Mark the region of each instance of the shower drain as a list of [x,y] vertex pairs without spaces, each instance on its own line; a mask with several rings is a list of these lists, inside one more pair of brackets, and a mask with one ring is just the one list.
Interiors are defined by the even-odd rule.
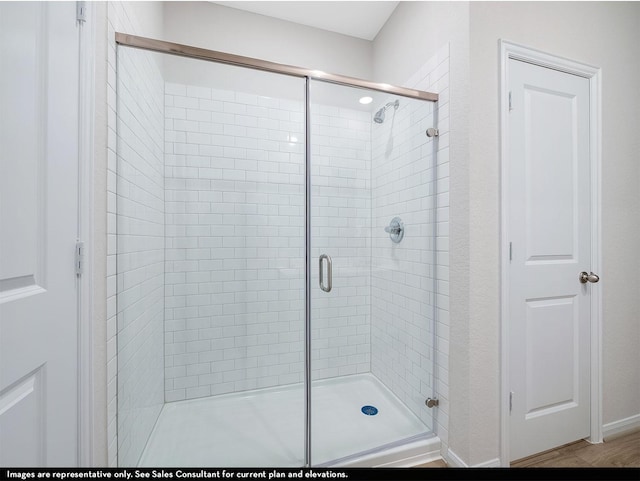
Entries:
[[371,416],[375,415],[378,413],[378,409],[375,407],[370,405],[366,405],[361,408],[362,413],[366,415]]

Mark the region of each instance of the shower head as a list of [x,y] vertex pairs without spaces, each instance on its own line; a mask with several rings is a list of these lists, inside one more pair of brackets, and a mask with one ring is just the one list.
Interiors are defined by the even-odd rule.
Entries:
[[393,106],[395,111],[396,110],[397,110],[399,106],[399,100],[395,100],[395,102],[390,102],[385,105],[385,106],[378,110],[374,116],[374,122],[379,123],[383,123],[385,118],[385,112],[388,107]]

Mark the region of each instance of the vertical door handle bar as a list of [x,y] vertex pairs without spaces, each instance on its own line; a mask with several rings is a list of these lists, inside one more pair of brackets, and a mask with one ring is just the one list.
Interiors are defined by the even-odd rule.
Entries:
[[[326,292],[330,292],[332,289],[332,262],[331,257],[325,254],[321,254],[319,258],[319,284],[321,289]],[[324,284],[324,277],[323,270],[324,272],[323,263],[324,258],[327,260],[327,274],[328,282],[326,286]]]

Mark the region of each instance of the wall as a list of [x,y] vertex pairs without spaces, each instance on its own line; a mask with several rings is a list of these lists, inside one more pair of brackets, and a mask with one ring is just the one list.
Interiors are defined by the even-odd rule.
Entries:
[[[131,3],[109,2],[101,18],[108,25],[106,51],[98,51],[96,63],[106,62],[105,78],[96,77],[96,82],[104,81],[107,85],[106,104],[96,104],[96,110],[106,116],[106,125],[102,124],[107,133],[105,149],[108,157],[96,159],[96,170],[106,169],[107,175],[107,199],[106,316],[107,373],[107,459],[94,461],[115,466],[120,455],[122,465],[134,464],[145,443],[162,403],[162,285],[164,254],[162,245],[164,197],[162,180],[163,116],[163,85],[161,75],[161,65],[151,56],[131,51],[122,66],[124,79],[129,75],[128,89],[121,92],[122,98],[127,98],[128,109],[122,111],[121,123],[117,129],[116,106],[116,52],[114,31],[123,31],[146,35],[157,33],[161,27],[162,12],[158,5]],[[117,171],[135,181],[130,183],[122,182],[118,185]],[[116,225],[117,210],[126,214],[123,224]],[[127,292],[120,302],[115,302],[118,289]],[[140,369],[123,369],[127,362],[144,367]],[[145,246],[152,246],[156,245],[149,255],[140,252]],[[116,263],[122,275],[116,277]],[[116,332],[120,332],[120,339],[116,343]],[[118,362],[122,371],[118,377]],[[144,23],[139,23],[139,15]]]
[[[303,102],[213,88],[170,83],[166,84],[166,254],[166,402],[302,382],[304,367],[304,122]],[[370,123],[370,113],[329,106],[312,104],[313,224],[313,259],[325,251],[334,257],[334,288],[329,299],[313,283],[313,379],[369,371],[369,321]],[[278,81],[292,92],[302,81],[282,76]],[[229,69],[223,75],[234,77]]]
[[[371,111],[353,108],[363,94],[362,90],[316,82],[311,84],[311,223],[311,347],[312,380],[362,373],[370,371],[371,233]],[[332,257],[333,273],[332,291],[328,293],[321,290],[318,283],[319,269],[318,260],[321,253]],[[346,105],[336,105],[335,100],[341,97],[351,99]],[[334,100],[323,102],[322,98]]]
[[367,79],[371,79],[371,42],[364,40],[243,11],[207,2],[164,2],[164,39],[169,41],[291,65]]
[[118,393],[118,461],[120,466],[135,466],[164,403],[163,368],[164,310],[164,236],[165,232],[164,147],[164,83],[159,69],[157,56],[140,50],[118,49],[117,147],[116,196],[117,331]]
[[[469,370],[468,302],[466,290],[469,286],[467,274],[468,258],[468,204],[468,172],[468,134],[468,4],[464,2],[401,2],[374,41],[374,80],[409,86],[420,80],[420,87],[440,93],[438,126],[441,131],[437,156],[437,192],[440,197],[437,214],[438,230],[437,303],[436,392],[441,404],[435,414],[436,432],[442,442],[441,452],[446,455],[450,446],[464,444],[469,424],[468,394]],[[432,71],[427,67],[434,59],[439,67],[436,74],[423,79],[424,74]]]
[[[448,250],[448,153],[448,109],[447,94],[449,65],[448,44],[421,68],[405,85],[428,91],[438,91],[444,98],[437,104],[401,98],[398,109],[388,108],[384,124],[373,124],[372,195],[372,328],[372,372],[388,386],[429,428],[433,430],[433,410],[426,407],[425,400],[436,392],[434,380],[435,346],[439,348],[439,362],[447,366],[448,344],[445,315],[440,312],[443,322],[439,326],[440,342],[436,343],[434,330],[436,318],[436,282],[441,302],[448,296],[447,262],[443,256]],[[405,235],[399,244],[393,243],[384,229],[396,215],[405,223]],[[439,117],[440,139],[426,137],[425,130],[435,125],[433,117]],[[446,391],[440,386],[440,401],[446,404]],[[435,234],[438,230],[440,234],[437,246]],[[440,263],[436,271],[436,254]],[[392,99],[384,98],[383,104]]]
[[[166,186],[167,190],[166,335],[166,402],[301,382],[303,373],[304,283],[304,119],[301,102],[206,87],[166,83]],[[280,81],[293,88],[300,80],[286,77]]]
[[[89,24],[94,30],[94,43],[95,53],[93,66],[95,78],[93,173],[94,177],[92,206],[93,218],[90,227],[93,231],[93,245],[87,247],[87,258],[92,274],[93,289],[90,308],[93,310],[92,331],[93,340],[91,353],[93,365],[92,394],[91,452],[90,456],[91,464],[98,466],[108,466],[109,439],[107,433],[112,421],[107,411],[107,388],[116,384],[107,382],[107,293],[106,289],[107,267],[107,120],[108,113],[107,98],[108,83],[107,78],[108,65],[107,60],[108,41],[107,34],[107,3],[97,2],[89,10]],[[115,304],[108,316],[113,317],[115,313]],[[115,410],[115,399],[113,405]]]
[[[638,285],[634,280],[640,264],[637,248],[640,243],[640,192],[638,185],[640,169],[636,158],[640,145],[635,131],[640,119],[640,98],[636,85],[640,70],[638,59],[640,55],[640,6],[633,2],[471,2],[471,70],[473,107],[470,134],[470,174],[474,181],[470,186],[471,212],[470,237],[471,277],[482,275],[484,281],[473,286],[470,299],[471,337],[481,339],[482,347],[474,352],[472,365],[476,366],[471,391],[482,393],[473,412],[474,424],[482,436],[475,439],[497,438],[493,412],[489,417],[484,407],[498,405],[496,385],[489,391],[479,385],[499,369],[499,219],[496,215],[499,199],[498,39],[503,39],[600,67],[602,71],[602,273],[600,287],[603,293],[603,420],[605,427],[634,416],[637,425],[640,412],[640,352],[638,348],[640,300]],[[479,449],[470,459],[477,463],[496,455]]]

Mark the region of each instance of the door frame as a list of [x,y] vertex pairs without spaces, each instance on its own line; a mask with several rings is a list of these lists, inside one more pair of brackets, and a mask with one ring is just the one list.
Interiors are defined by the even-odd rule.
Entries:
[[[592,248],[590,269],[598,273],[602,272],[601,261],[601,69],[593,66],[558,56],[500,39],[499,44],[500,65],[499,110],[500,134],[500,257],[501,262],[500,273],[501,292],[500,309],[501,338],[500,347],[501,370],[500,381],[500,466],[509,467],[510,462],[509,341],[509,218],[509,151],[508,134],[509,94],[508,90],[509,72],[508,64],[510,60],[517,60],[586,78],[589,82],[590,96],[589,128],[591,196],[591,242]],[[591,289],[591,319],[590,332],[591,342],[590,371],[590,412],[590,443],[601,443],[603,434],[602,423],[602,289]]]

